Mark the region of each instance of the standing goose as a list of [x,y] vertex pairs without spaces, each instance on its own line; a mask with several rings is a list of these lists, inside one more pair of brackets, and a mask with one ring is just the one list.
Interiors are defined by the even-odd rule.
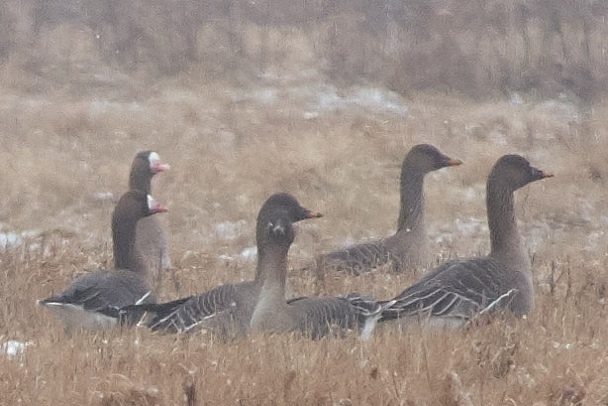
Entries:
[[427,319],[432,325],[458,327],[480,314],[499,308],[507,308],[519,317],[527,314],[534,308],[534,296],[531,266],[518,233],[514,207],[514,192],[527,184],[553,175],[533,167],[523,157],[516,155],[505,155],[496,162],[487,180],[486,201],[491,244],[490,254],[486,257],[463,259],[448,262],[428,274],[394,298],[395,304],[384,311],[382,316],[383,320],[401,318],[406,321],[413,318]]
[[[137,223],[136,242],[136,248],[141,255],[158,288],[162,271],[171,267],[171,262],[169,254],[169,247],[167,235],[158,218],[151,216],[142,219]],[[129,178],[129,188],[132,190],[139,190],[147,194],[151,194],[151,180],[155,174],[169,170],[170,166],[162,163],[158,154],[152,151],[142,151],[137,154],[132,163]]]
[[268,275],[273,275],[276,269],[286,268],[288,251],[293,239],[284,239],[283,230],[293,230],[292,223],[306,219],[322,217],[320,213],[316,213],[302,207],[294,197],[283,192],[271,196],[263,205],[257,218],[256,236],[258,255],[258,261],[254,280],[237,284],[222,285],[202,294],[188,297],[162,304],[129,306],[120,310],[121,316],[130,319],[140,319],[146,312],[145,323],[151,329],[170,333],[189,332],[200,330],[209,330],[223,337],[242,336],[248,331],[252,314],[263,286]]
[[102,313],[108,308],[118,308],[139,302],[154,302],[155,298],[150,285],[150,276],[144,262],[135,249],[136,225],[139,220],[153,214],[168,211],[165,207],[155,202],[151,196],[139,190],[131,190],[124,194],[117,203],[112,218],[113,249],[115,266],[113,271],[99,270],[78,277],[63,293],[39,301],[38,303],[51,309],[64,323],[68,331],[79,329],[95,330],[108,328],[116,324],[116,319],[107,317]]
[[392,263],[393,268],[399,272],[410,267],[425,265],[427,260],[427,242],[424,218],[424,195],[423,188],[424,178],[427,173],[446,167],[461,165],[462,161],[448,157],[439,151],[436,147],[426,144],[413,146],[403,160],[400,184],[400,194],[401,204],[396,233],[392,236],[381,240],[355,245],[317,257],[314,265],[307,265],[308,269],[316,267],[317,271],[330,270],[345,271],[356,275],[367,272],[388,263]]

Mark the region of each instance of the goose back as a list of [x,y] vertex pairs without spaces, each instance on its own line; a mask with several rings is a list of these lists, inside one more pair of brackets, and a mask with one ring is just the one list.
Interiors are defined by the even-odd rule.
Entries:
[[395,267],[400,264],[400,260],[392,254],[384,240],[355,245],[320,256],[316,260],[315,266],[319,269],[337,271],[350,273],[354,275],[360,275],[364,273],[388,263],[393,263]]
[[69,332],[78,329],[97,330],[110,328],[116,324],[116,319],[105,315],[106,311],[137,303],[154,303],[156,298],[151,286],[134,272],[126,271],[112,271],[98,270],[79,277],[62,293],[40,301],[40,304],[47,306],[64,324]]
[[466,260],[456,260],[443,264],[395,297],[396,304],[392,306],[383,313],[383,319],[388,320],[403,317],[415,317],[422,320],[433,317],[451,318],[454,325],[459,325],[467,321],[495,301],[504,294],[502,286],[507,286],[498,282],[502,277],[502,265],[492,258],[473,258]]
[[296,331],[311,338],[316,339],[328,336],[342,337],[347,332],[351,330],[359,330],[365,322],[365,316],[345,298],[331,297],[303,297],[288,301],[288,311],[291,316],[292,324],[288,329],[290,331]]
[[246,282],[239,284],[230,284],[222,285],[202,294],[192,296],[167,303],[137,306],[130,306],[123,309],[123,314],[131,314],[136,311],[149,313],[145,322],[146,326],[154,331],[160,331],[166,333],[191,333],[202,330],[211,330],[218,335],[226,338],[230,338],[244,335],[248,328],[251,315],[259,294],[259,284],[252,282]]
[[68,331],[75,329],[104,329],[116,324],[116,319],[105,315],[106,309],[116,309],[130,304],[152,302],[156,300],[154,293],[149,283],[149,278],[146,270],[143,266],[134,247],[135,229],[138,219],[160,212],[166,211],[165,207],[156,203],[149,195],[137,190],[131,190],[123,195],[117,204],[112,219],[112,225],[114,248],[115,271],[99,270],[80,276],[65,290],[60,294],[37,302],[51,309],[54,314],[63,321]]

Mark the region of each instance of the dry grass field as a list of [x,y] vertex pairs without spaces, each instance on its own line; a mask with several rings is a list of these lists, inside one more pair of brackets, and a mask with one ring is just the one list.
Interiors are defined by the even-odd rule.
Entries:
[[[601,97],[581,103],[570,97],[518,96],[473,101],[439,90],[396,95],[373,85],[335,85],[318,67],[315,41],[326,41],[300,29],[268,30],[266,39],[280,56],[271,55],[263,73],[256,77],[209,75],[210,65],[223,69],[223,59],[200,60],[201,65],[160,79],[143,69],[122,74],[97,62],[89,33],[69,24],[54,29],[42,27],[33,54],[43,61],[32,62],[22,55],[0,56],[0,208],[0,405],[403,405],[410,406],[503,405],[524,406],[608,405],[608,197],[608,107]],[[405,153],[416,143],[430,143],[465,164],[429,174],[426,181],[426,215],[433,265],[457,256],[482,255],[490,249],[485,214],[485,178],[496,159],[506,153],[522,153],[536,166],[556,175],[516,192],[519,225],[533,263],[537,299],[535,311],[526,319],[497,318],[476,327],[458,331],[426,331],[416,327],[403,331],[386,324],[366,343],[354,337],[311,341],[288,335],[271,336],[255,335],[227,343],[208,335],[172,336],[154,334],[142,328],[66,335],[57,320],[34,302],[64,289],[78,273],[112,265],[110,218],[115,200],[126,190],[131,159],[139,150],[154,149],[173,169],[153,179],[153,196],[171,210],[161,216],[170,236],[173,269],[165,275],[160,298],[172,299],[252,277],[255,263],[248,253],[255,244],[255,219],[262,202],[275,191],[292,192],[305,207],[324,213],[323,218],[298,223],[296,242],[291,249],[289,287],[293,295],[337,295],[356,291],[388,299],[420,276],[424,270],[399,275],[383,270],[364,276],[327,275],[323,278],[294,271],[317,253],[394,232],[398,215],[400,166]],[[605,37],[599,29],[590,33],[595,75],[605,76]],[[563,48],[580,49],[578,37],[568,37],[568,25],[560,34]],[[558,41],[533,30],[529,35],[557,47]],[[218,34],[208,27],[200,35],[211,45]],[[12,340],[26,346],[12,354],[7,343]],[[14,22],[16,33],[28,24],[23,18]],[[484,49],[496,49],[490,36]],[[337,43],[350,40],[345,30]],[[436,14],[437,25],[449,14]],[[259,36],[242,34],[253,43]],[[208,48],[222,55],[224,47]]]
[[[260,102],[254,96],[235,102],[223,87],[176,91],[175,83],[162,83],[156,95],[136,102],[104,102],[61,97],[2,96],[2,231],[20,233],[22,242],[1,251],[0,307],[0,338],[30,343],[22,356],[0,356],[0,404],[139,405],[209,404],[540,405],[601,404],[608,404],[606,296],[607,201],[605,193],[608,174],[605,106],[600,104],[584,119],[566,101],[473,104],[442,96],[423,95],[403,101],[407,114],[355,106],[309,115],[297,99],[282,98],[280,87],[276,101]],[[109,220],[115,198],[125,190],[130,162],[136,151],[152,147],[173,167],[153,181],[154,196],[171,209],[163,218],[171,237],[175,270],[166,275],[162,296],[167,299],[203,291],[221,283],[249,279],[255,264],[240,253],[253,245],[256,212],[267,196],[276,191],[287,191],[326,217],[301,223],[290,258],[294,267],[318,253],[351,242],[388,234],[394,229],[398,208],[398,181],[401,158],[413,144],[429,141],[466,164],[430,175],[426,183],[427,219],[435,263],[454,256],[482,254],[488,249],[484,202],[484,179],[494,161],[503,153],[524,153],[537,167],[554,172],[556,177],[528,186],[517,194],[519,221],[533,260],[537,292],[537,308],[527,320],[499,320],[464,331],[424,331],[414,328],[401,333],[387,324],[366,344],[356,339],[309,341],[289,336],[252,336],[229,344],[204,335],[177,337],[152,334],[143,329],[66,336],[60,324],[34,301],[64,288],[77,273],[111,264]],[[387,298],[405,288],[417,275],[396,275],[381,271],[363,277],[329,276],[322,281],[292,271],[289,284],[294,294],[338,294],[358,291]]]

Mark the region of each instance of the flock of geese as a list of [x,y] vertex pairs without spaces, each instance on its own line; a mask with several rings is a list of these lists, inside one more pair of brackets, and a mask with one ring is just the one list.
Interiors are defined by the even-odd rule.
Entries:
[[[486,200],[491,249],[487,256],[453,260],[437,267],[395,297],[385,301],[356,294],[335,297],[285,297],[289,249],[295,238],[294,223],[323,216],[305,208],[291,195],[282,192],[270,196],[260,209],[256,223],[257,265],[254,279],[246,282],[222,285],[203,293],[159,304],[154,293],[154,286],[163,270],[171,266],[165,232],[153,214],[167,211],[166,207],[155,202],[150,193],[153,175],[169,169],[154,151],[144,151],[137,154],[131,167],[129,189],[117,202],[112,218],[114,269],[94,271],[79,277],[62,293],[37,301],[61,318],[67,331],[108,329],[116,325],[144,325],[152,330],[167,333],[190,333],[203,330],[228,338],[241,337],[250,332],[295,332],[308,337],[341,336],[354,329],[364,339],[369,338],[377,322],[423,323],[433,326],[456,328],[464,325],[482,314],[501,309],[507,310],[520,317],[527,314],[535,307],[531,266],[518,231],[514,207],[514,192],[531,182],[553,176],[532,166],[526,159],[518,155],[505,155],[498,159],[487,178]],[[319,272],[339,272],[358,275],[386,265],[398,272],[427,264],[423,185],[425,174],[442,168],[460,165],[461,161],[447,156],[430,144],[413,146],[404,158],[400,183],[401,206],[396,233],[392,236],[319,256],[304,267]]]

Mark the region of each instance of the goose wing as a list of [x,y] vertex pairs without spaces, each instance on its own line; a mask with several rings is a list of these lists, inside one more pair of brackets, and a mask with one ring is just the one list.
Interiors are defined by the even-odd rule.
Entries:
[[[490,257],[451,261],[439,267],[406,289],[394,298],[395,303],[383,312],[383,319],[391,319],[409,316],[444,317],[461,319],[466,321],[498,300],[507,292],[502,292],[500,282],[496,275],[500,273],[501,265]],[[505,306],[506,302],[499,305]]]
[[352,329],[358,327],[358,316],[357,309],[349,303],[347,299],[335,297],[300,297],[288,301],[289,307],[295,322],[295,328],[304,335],[317,339],[330,335],[341,336],[347,331]]
[[310,265],[309,268],[316,266],[320,269],[345,272],[355,275],[359,275],[370,271],[391,261],[391,255],[383,240],[381,240],[352,246],[323,255],[316,259],[316,264]]
[[204,325],[210,325],[225,324],[227,329],[230,324],[234,325],[235,312],[239,309],[240,293],[242,286],[227,284],[218,287],[199,295],[192,296],[161,304],[151,305],[141,305],[131,306],[121,309],[121,313],[128,317],[143,318],[145,314],[145,325],[155,331],[161,331],[169,333],[179,333],[190,332]]
[[131,272],[125,271],[96,271],[84,275],[78,278],[62,293],[42,300],[38,303],[49,306],[58,305],[69,305],[78,306],[89,312],[99,312],[111,308],[117,309],[140,301],[153,302],[155,298],[148,285]]

